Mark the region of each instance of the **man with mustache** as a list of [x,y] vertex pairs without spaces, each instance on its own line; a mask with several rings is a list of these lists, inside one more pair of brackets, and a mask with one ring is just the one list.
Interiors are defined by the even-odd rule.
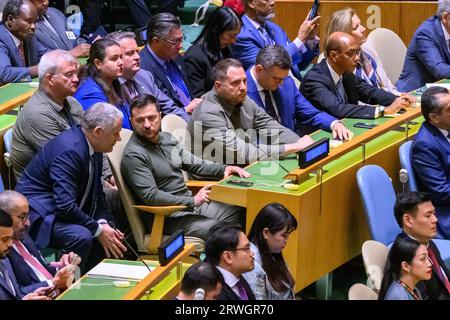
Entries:
[[37,76],[38,72],[37,66],[38,60],[38,56],[32,39],[35,32],[37,16],[37,11],[34,5],[28,0],[9,0],[3,10],[2,21],[0,24],[0,84],[15,82],[29,82],[32,78]]

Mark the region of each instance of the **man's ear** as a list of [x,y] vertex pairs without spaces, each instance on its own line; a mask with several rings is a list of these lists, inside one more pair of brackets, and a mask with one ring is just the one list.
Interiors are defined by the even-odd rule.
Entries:
[[15,21],[15,19],[11,14],[6,18],[6,22],[5,20],[7,26],[10,28],[11,28]]
[[97,137],[98,137],[103,129],[103,128],[98,126],[94,128],[93,131],[93,135]]
[[214,83],[214,88],[217,90],[221,90],[222,86],[222,85],[220,81],[216,80]]
[[429,113],[429,117],[428,115],[429,120],[433,125],[437,125],[439,121],[438,118],[438,114],[431,112],[433,113]]
[[233,261],[232,252],[230,251],[224,251],[222,255],[222,259],[225,264],[230,265],[231,265]]

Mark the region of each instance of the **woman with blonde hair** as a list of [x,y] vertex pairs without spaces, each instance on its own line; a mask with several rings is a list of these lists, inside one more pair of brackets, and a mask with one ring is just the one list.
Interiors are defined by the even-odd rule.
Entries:
[[378,56],[376,51],[367,42],[366,29],[362,24],[354,9],[350,8],[344,8],[333,13],[327,25],[327,37],[334,32],[338,31],[347,33],[353,36],[361,47],[360,61],[355,70],[355,74],[370,84],[376,86],[392,93],[398,95],[399,93],[394,85],[388,77]]

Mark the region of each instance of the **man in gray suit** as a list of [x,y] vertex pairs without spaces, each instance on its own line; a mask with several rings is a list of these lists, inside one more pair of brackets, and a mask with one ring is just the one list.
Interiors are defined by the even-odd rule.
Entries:
[[34,44],[32,39],[35,32],[35,23],[37,19],[37,11],[33,4],[27,0],[9,0],[3,10],[2,22],[0,24],[0,85],[13,82],[28,82],[38,74],[37,67],[38,59]]
[[219,61],[213,68],[214,88],[206,94],[202,103],[193,113],[187,127],[192,139],[191,151],[201,158],[225,164],[248,164],[257,160],[296,152],[310,145],[314,141],[306,135],[300,138],[297,134],[283,126],[269,115],[251,99],[247,95],[247,77],[241,63],[237,59],[228,58]]
[[63,131],[80,123],[83,113],[83,109],[76,99],[70,96],[76,91],[79,81],[77,75],[77,70],[78,62],[69,52],[61,50],[55,50],[44,54],[39,65],[39,88],[27,102],[18,116],[13,129],[11,159],[16,177],[19,178],[27,165],[43,145]]
[[[161,115],[157,101],[152,95],[140,95],[133,99],[130,105],[131,121],[134,131],[124,150],[121,163],[121,171],[126,183],[133,192],[137,202],[148,205],[183,205],[187,207],[184,211],[179,211],[172,214],[165,220],[164,234],[170,235],[178,229],[183,229],[185,235],[200,238],[206,241],[210,228],[219,222],[244,223],[243,208],[220,203],[209,200],[210,185],[205,186],[194,196],[187,187],[183,175],[182,170],[193,173],[199,176],[221,178],[234,174],[244,177],[250,177],[249,173],[238,167],[210,163],[194,156],[181,145],[170,133],[160,132],[161,126]],[[149,220],[145,225],[150,226]]]
[[184,118],[185,112],[180,108],[165,94],[156,86],[153,76],[148,70],[141,69],[139,52],[134,33],[130,32],[119,32],[110,33],[107,38],[117,42],[120,46],[122,50],[123,74],[119,79],[121,86],[122,97],[130,104],[131,100],[139,94],[149,94],[154,95],[158,102],[163,115],[174,114]]
[[89,53],[90,45],[86,43],[81,43],[80,39],[77,39],[73,31],[67,30],[66,23],[66,19],[63,13],[57,9],[48,7],[48,0],[30,0],[35,6],[38,12],[38,19],[36,23],[36,31],[35,35],[38,54],[39,58],[48,51],[57,49],[68,50],[75,57],[86,57]]

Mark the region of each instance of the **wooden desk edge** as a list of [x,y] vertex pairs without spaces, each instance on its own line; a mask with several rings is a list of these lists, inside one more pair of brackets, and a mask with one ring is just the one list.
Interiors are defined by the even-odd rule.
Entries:
[[159,282],[168,275],[171,270],[183,259],[188,256],[195,251],[195,244],[186,244],[184,250],[174,259],[166,266],[161,266],[157,267],[147,276],[141,281],[122,298],[124,300],[136,300],[141,298],[145,293],[148,290]]
[[409,121],[420,116],[421,114],[421,107],[417,107],[397,117],[378,126],[356,137],[337,148],[331,151],[327,157],[311,165],[305,169],[298,169],[291,172],[285,176],[285,179],[291,179],[297,182],[306,177],[312,172],[322,166],[336,159],[368,142],[377,137],[393,129],[394,128],[404,124]]
[[1,104],[0,105],[0,114],[3,114],[27,102],[30,97],[34,94],[35,90],[33,90],[12,99],[5,103]]

